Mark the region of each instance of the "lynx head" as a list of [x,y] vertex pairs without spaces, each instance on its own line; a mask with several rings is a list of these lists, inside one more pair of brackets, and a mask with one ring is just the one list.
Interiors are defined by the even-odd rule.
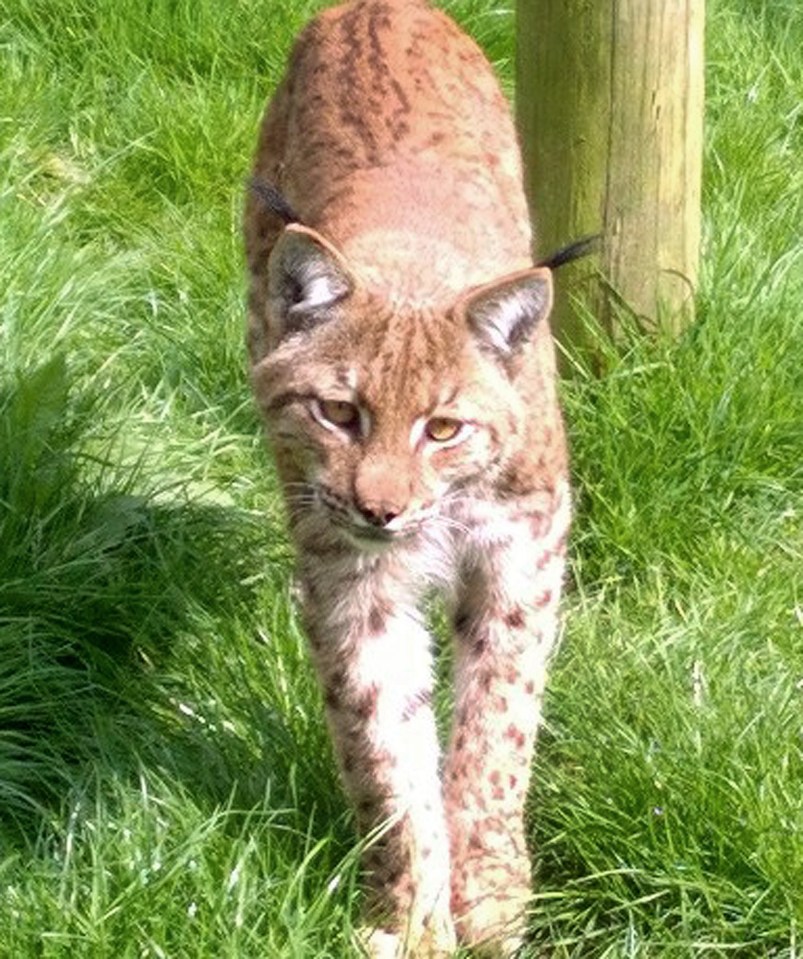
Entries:
[[339,252],[315,231],[295,224],[284,229],[269,259],[264,314],[251,319],[263,325],[264,354],[253,356],[253,378],[293,514],[318,517],[330,529],[341,529],[352,542],[393,541],[414,533],[470,487],[490,482],[523,442],[534,390],[551,395],[551,358],[550,336],[545,321],[551,302],[551,275],[547,269],[531,269],[470,290],[439,309],[418,308],[396,303],[380,290],[364,284]]

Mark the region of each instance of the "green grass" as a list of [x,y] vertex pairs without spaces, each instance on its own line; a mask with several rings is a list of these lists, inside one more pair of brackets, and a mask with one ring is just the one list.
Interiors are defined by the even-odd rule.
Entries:
[[[0,0],[0,957],[346,957],[359,895],[352,823],[337,781],[291,597],[290,562],[271,465],[264,452],[245,377],[239,208],[260,110],[280,74],[291,36],[318,3],[240,3],[86,0]],[[798,956],[803,928],[803,582],[803,330],[803,60],[803,14],[797,0],[709,0],[704,259],[697,324],[675,343],[630,338],[617,352],[603,344],[605,376],[579,376],[565,387],[578,502],[564,640],[554,666],[531,806],[537,873],[531,956]],[[449,6],[487,48],[511,90],[513,19],[507,3],[457,0]]]

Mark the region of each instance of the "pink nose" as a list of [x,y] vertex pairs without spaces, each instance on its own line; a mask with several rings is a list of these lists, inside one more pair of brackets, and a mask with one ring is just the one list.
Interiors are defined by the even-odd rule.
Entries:
[[364,518],[372,525],[378,527],[385,527],[400,514],[401,509],[393,505],[379,502],[369,502],[358,506],[359,511]]
[[354,505],[364,519],[375,528],[385,528],[405,511],[409,505],[411,493],[411,465],[406,459],[379,451],[370,456],[366,456],[359,465],[355,474],[352,496]]

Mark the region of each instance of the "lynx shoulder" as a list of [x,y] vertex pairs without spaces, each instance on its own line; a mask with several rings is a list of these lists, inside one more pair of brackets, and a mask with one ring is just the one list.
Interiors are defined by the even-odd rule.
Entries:
[[[345,787],[364,835],[385,824],[365,853],[365,945],[372,956],[446,956],[459,943],[484,944],[491,955],[510,955],[520,942],[530,892],[523,812],[549,654],[554,638],[570,512],[564,434],[556,397],[553,346],[548,324],[552,287],[549,269],[535,267],[516,136],[508,105],[482,52],[450,19],[421,0],[354,0],[319,14],[301,33],[262,123],[245,214],[252,382],[281,479],[296,553],[302,612]],[[451,612],[455,648],[453,728],[442,761],[433,718],[431,645],[419,613],[422,596],[439,589]]]

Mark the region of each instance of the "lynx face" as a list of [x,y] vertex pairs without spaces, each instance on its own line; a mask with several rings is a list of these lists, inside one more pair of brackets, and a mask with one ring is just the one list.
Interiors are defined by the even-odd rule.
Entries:
[[548,271],[534,270],[468,293],[445,308],[428,310],[390,302],[378,292],[360,287],[340,254],[309,229],[290,227],[271,256],[265,338],[276,346],[254,367],[254,382],[287,482],[289,504],[302,503],[354,541],[388,543],[415,533],[424,525],[448,513],[449,502],[468,489],[492,479],[525,412],[515,384],[522,352],[531,348],[529,340],[549,306],[551,291]]

